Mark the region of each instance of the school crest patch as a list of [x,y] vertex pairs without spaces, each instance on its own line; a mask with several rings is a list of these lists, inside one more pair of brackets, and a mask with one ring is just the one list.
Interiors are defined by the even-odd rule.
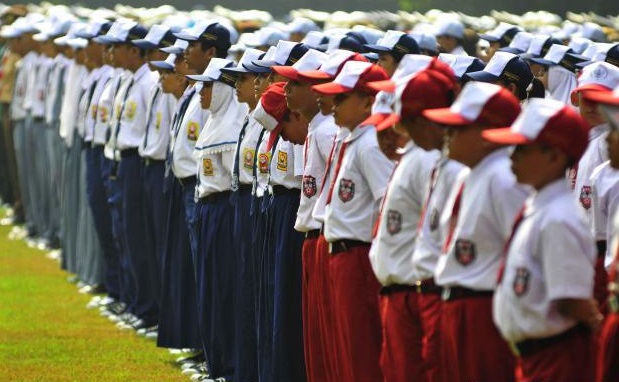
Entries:
[[519,267],[516,271],[516,275],[513,284],[513,289],[516,296],[520,297],[524,295],[528,292],[529,288],[530,274],[529,270],[523,267]]
[[137,104],[133,101],[128,101],[126,105],[125,110],[126,120],[129,121],[133,121],[136,115],[137,111]]
[[458,239],[455,243],[455,253],[456,259],[461,265],[466,266],[470,265],[475,259],[476,255],[476,248],[475,244],[470,240],[462,239]]
[[287,153],[282,151],[278,151],[277,164],[277,169],[281,171],[286,172],[287,170],[287,163],[288,165],[287,157]]
[[162,118],[162,113],[160,112],[158,112],[156,113],[155,128],[158,132],[161,126]]
[[255,150],[249,148],[245,148],[243,151],[243,166],[245,169],[252,170],[254,161]]
[[581,189],[580,196],[579,200],[580,200],[582,206],[587,210],[591,209],[592,201],[592,190],[591,186],[583,186]]
[[100,119],[102,123],[107,123],[109,120],[109,110],[105,107],[100,107],[98,111],[100,116]]
[[433,208],[430,215],[429,220],[430,218],[430,226],[429,226],[431,231],[435,231],[438,228],[439,224],[439,218],[440,218],[438,210],[435,208]]
[[316,182],[316,178],[309,175],[306,176],[303,176],[303,183],[302,181],[303,188],[303,192],[306,197],[310,198],[317,194],[316,193],[317,189]]
[[198,122],[194,121],[189,121],[187,125],[187,130],[186,134],[188,140],[195,141],[197,140],[199,133],[199,126]]
[[341,201],[345,203],[350,201],[354,198],[355,192],[355,184],[352,180],[348,179],[341,179],[339,184],[338,195]]
[[400,232],[401,231],[402,221],[402,214],[398,211],[393,210],[389,210],[387,213],[387,231],[390,235],[394,235]]
[[214,174],[214,169],[213,167],[212,160],[208,158],[203,158],[203,175],[206,176],[213,176]]
[[271,156],[270,152],[268,153],[260,153],[259,156],[258,161],[258,165],[260,173],[265,174],[269,172],[270,154]]

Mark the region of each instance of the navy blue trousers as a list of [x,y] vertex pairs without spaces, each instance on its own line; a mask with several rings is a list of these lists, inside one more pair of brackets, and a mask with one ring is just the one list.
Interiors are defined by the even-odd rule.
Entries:
[[105,280],[105,284],[108,296],[117,300],[120,298],[120,277],[119,250],[112,231],[112,217],[106,194],[105,185],[103,181],[103,167],[105,164],[105,159],[102,145],[94,148],[86,147],[86,157],[87,169],[86,173],[88,202],[91,209],[95,227],[103,252],[106,267]]
[[256,262],[253,255],[254,226],[250,212],[252,197],[250,188],[242,188],[236,192],[232,198],[235,211],[234,220],[233,237],[235,238],[237,258],[236,269],[237,274],[236,283],[235,336],[235,374],[233,381],[241,382],[258,380],[257,360],[256,299]]
[[168,204],[166,219],[166,229],[164,260],[162,270],[162,287],[157,346],[169,348],[202,348],[198,325],[197,301],[194,265],[190,246],[189,233],[189,221],[195,221],[195,206],[193,198],[195,183],[184,188],[174,176],[171,175],[164,179],[165,187],[164,194]]
[[[259,324],[260,335],[270,324],[270,344],[268,348],[270,359],[260,358],[259,370],[261,382],[305,381],[306,375],[304,362],[301,302],[301,258],[303,235],[294,229],[300,198],[300,190],[291,190],[270,197],[270,201],[263,203],[267,208],[263,251],[261,265],[260,306],[259,310],[260,318],[266,322]],[[263,345],[259,342],[259,355]]]
[[148,235],[146,227],[146,218],[143,188],[141,159],[136,152],[122,158],[119,164],[118,173],[118,179],[121,186],[121,209],[123,224],[124,257],[128,260],[129,266],[135,282],[136,295],[132,305],[132,312],[137,316],[143,319],[148,324],[156,324],[159,316],[157,300],[160,292],[159,287],[158,260],[154,253],[152,240]]
[[[159,277],[155,280],[157,292],[161,290],[161,275],[164,258],[165,249],[167,206],[164,196],[164,178],[165,166],[164,161],[157,161],[143,164],[143,185],[145,208],[146,226],[148,237],[151,238],[156,259],[156,275]],[[158,300],[161,293],[157,293]]]
[[235,239],[232,235],[234,218],[234,210],[229,200],[230,193],[218,193],[210,196],[211,200],[197,202],[197,237],[196,278],[198,298],[198,313],[204,351],[209,361],[212,377],[224,377],[231,379],[234,373],[234,337],[235,329],[234,322],[235,302],[236,262]]

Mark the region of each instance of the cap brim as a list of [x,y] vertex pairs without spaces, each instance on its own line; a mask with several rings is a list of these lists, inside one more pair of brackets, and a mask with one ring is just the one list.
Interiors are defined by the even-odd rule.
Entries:
[[610,92],[613,90],[598,84],[587,84],[575,88],[571,91],[574,93],[578,93],[579,92],[583,93],[583,96],[588,93],[599,92]]
[[517,48],[511,47],[504,47],[497,50],[510,53],[518,55],[524,53],[526,53],[522,50]]
[[396,88],[396,84],[394,81],[390,80],[382,80],[384,81],[380,81],[368,82],[367,85],[372,89],[378,91],[384,91],[390,93],[391,93],[395,92]]
[[510,127],[501,128],[493,129],[482,131],[482,137],[487,141],[499,144],[508,145],[527,144],[533,141],[521,134],[513,132]]
[[91,40],[97,43],[105,45],[109,45],[113,44],[114,39],[113,41],[110,37],[103,35],[95,37]]
[[332,95],[346,93],[353,91],[353,89],[334,82],[330,82],[328,83],[311,86],[313,90],[318,93],[328,95]]
[[272,67],[279,64],[275,61],[269,60],[256,60],[251,63],[257,66],[268,68],[270,69]]
[[181,32],[177,32],[179,33],[174,33],[174,36],[182,40],[191,41],[197,41],[199,37],[191,35]]
[[593,61],[583,61],[585,62],[580,62],[575,64],[575,66],[582,69],[583,68],[595,62]]
[[486,34],[480,34],[479,36],[480,38],[489,42],[496,42],[500,41],[500,38],[497,37],[492,35]]
[[180,54],[184,53],[184,49],[177,47],[172,46],[172,47],[161,48],[160,51],[170,54]]
[[144,39],[137,39],[139,40],[135,40],[131,41],[132,44],[142,49],[154,49],[158,48],[158,45]]
[[386,113],[376,113],[371,115],[359,125],[364,126],[371,125],[376,127],[384,121],[390,114]]
[[298,70],[290,66],[280,66],[276,65],[276,66],[271,67],[271,70],[276,73],[282,76],[291,80],[298,81],[299,79],[299,74]]
[[198,82],[216,82],[216,80],[208,76],[204,75],[186,75],[187,78]]
[[271,72],[271,69],[268,67],[264,67],[256,65],[255,66],[252,62],[247,64],[242,64],[243,67],[247,70],[252,73],[257,73],[262,74]]
[[220,70],[221,72],[233,75],[236,75],[244,73],[251,73],[250,71],[241,66],[241,67],[221,68]]
[[469,125],[473,122],[464,118],[464,117],[459,114],[454,113],[448,108],[441,108],[437,109],[429,109],[422,112],[424,117],[436,123],[444,125],[455,126]]
[[363,46],[369,51],[375,53],[382,53],[391,52],[391,49],[383,46],[377,45],[373,45],[367,44]]
[[159,69],[170,70],[174,70],[174,66],[165,61],[150,61],[150,64],[155,67]]
[[557,63],[541,58],[530,58],[529,61],[530,61],[537,64],[547,66],[554,66],[558,65]]
[[605,90],[607,91],[587,91],[582,93],[582,96],[586,99],[593,102],[612,105],[619,105],[619,96],[615,95],[612,91]]
[[298,73],[300,79],[313,80],[313,81],[318,80],[333,80],[335,77],[329,75],[328,73],[317,70],[313,70],[315,71],[302,71]]
[[375,127],[376,131],[383,131],[388,129],[395,125],[400,120],[400,116],[395,113],[390,114],[384,113],[377,113],[373,114],[368,118],[361,124],[362,126],[371,125]]
[[482,71],[471,72],[469,73],[464,73],[462,77],[472,80],[476,81],[481,82],[491,83],[496,81],[500,78],[488,72],[482,70]]

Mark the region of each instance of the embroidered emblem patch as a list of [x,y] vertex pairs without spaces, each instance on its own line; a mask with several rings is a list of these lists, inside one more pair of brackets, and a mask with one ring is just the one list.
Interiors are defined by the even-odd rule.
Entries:
[[249,148],[245,148],[243,151],[243,166],[245,169],[252,170],[253,167],[255,150]]
[[100,116],[100,119],[102,123],[107,123],[109,120],[109,110],[105,107],[100,107],[98,111]]
[[278,150],[277,165],[277,169],[281,171],[286,172],[287,170],[287,152],[279,151]]
[[580,200],[582,206],[587,210],[591,209],[592,201],[592,190],[591,186],[583,186],[581,189],[580,196],[579,200]]
[[162,114],[161,112],[157,112],[156,115],[155,125],[155,129],[158,131],[160,129],[162,120]]
[[353,181],[349,179],[341,179],[339,184],[338,195],[341,201],[345,203],[348,202],[354,198],[355,190],[355,185]]
[[387,232],[392,235],[394,235],[400,232],[401,231],[402,221],[402,214],[398,211],[393,210],[389,210],[387,213]]
[[189,121],[187,125],[187,139],[192,141],[196,141],[198,137],[199,133],[199,126],[198,122],[194,121]]
[[520,297],[527,293],[529,289],[530,272],[525,267],[519,267],[516,271],[516,276],[513,283],[513,289],[516,296]]
[[127,102],[127,103],[124,111],[126,116],[126,120],[129,121],[133,121],[136,115],[137,109],[137,104],[133,101],[132,101]]
[[260,173],[265,174],[269,172],[270,154],[271,156],[270,152],[268,153],[260,153],[259,156],[258,161],[258,165]]
[[317,189],[316,182],[316,178],[308,175],[307,176],[303,176],[303,180],[302,182],[303,188],[303,192],[306,197],[310,198],[317,194],[316,193]]
[[438,227],[439,225],[440,215],[437,209],[433,208],[432,210],[429,218],[430,224],[429,226],[431,231],[435,231]]
[[204,176],[213,176],[214,174],[214,170],[212,162],[212,160],[208,158],[203,158],[203,172]]
[[458,239],[455,243],[455,255],[458,262],[464,266],[468,266],[475,260],[476,254],[476,246],[472,241],[464,239]]

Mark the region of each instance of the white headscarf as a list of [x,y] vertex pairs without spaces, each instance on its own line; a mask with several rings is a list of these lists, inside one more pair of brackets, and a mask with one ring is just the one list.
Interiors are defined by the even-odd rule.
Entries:
[[203,155],[235,150],[241,128],[242,128],[243,120],[248,111],[248,106],[238,102],[234,88],[220,82],[214,82],[212,90],[211,102],[209,108],[210,116],[201,132],[195,147],[194,155]]
[[568,70],[558,65],[550,67],[548,71],[548,90],[551,98],[562,102],[567,105],[571,105],[571,93],[573,89],[577,87],[577,79],[575,74]]

